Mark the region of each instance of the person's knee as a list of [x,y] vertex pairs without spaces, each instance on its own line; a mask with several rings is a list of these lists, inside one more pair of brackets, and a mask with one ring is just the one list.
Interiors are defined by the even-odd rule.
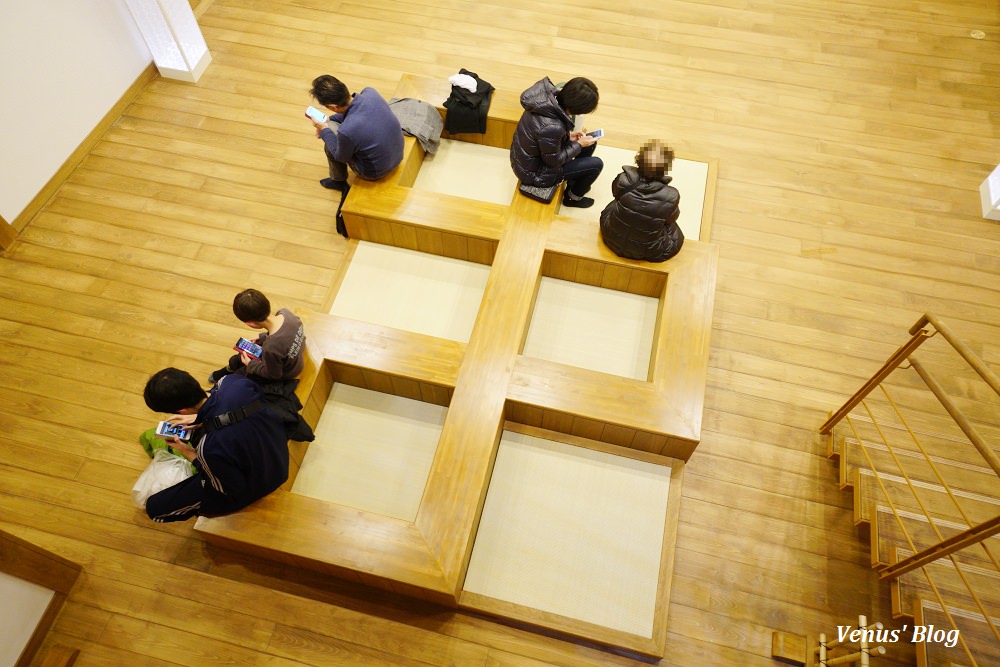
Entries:
[[146,514],[150,519],[155,521],[157,517],[161,515],[165,511],[165,507],[157,497],[161,493],[157,493],[150,496],[147,500],[145,507]]

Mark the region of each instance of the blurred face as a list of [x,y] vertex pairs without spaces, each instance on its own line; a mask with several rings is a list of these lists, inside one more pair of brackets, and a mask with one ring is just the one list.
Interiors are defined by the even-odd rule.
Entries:
[[647,178],[660,178],[669,170],[670,166],[668,159],[669,155],[669,149],[665,149],[663,145],[658,143],[654,143],[643,147],[636,157],[636,163],[641,173]]

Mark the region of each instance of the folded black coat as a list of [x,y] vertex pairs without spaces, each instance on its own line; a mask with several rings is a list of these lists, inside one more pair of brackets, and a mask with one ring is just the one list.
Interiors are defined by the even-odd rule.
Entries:
[[295,379],[285,380],[264,380],[252,377],[259,385],[263,394],[262,399],[264,406],[283,422],[288,439],[300,442],[310,442],[314,440],[313,430],[300,414],[302,405],[295,393],[299,381]]
[[485,133],[487,117],[494,89],[490,83],[479,78],[477,74],[462,68],[458,73],[470,76],[476,80],[477,88],[475,92],[453,85],[450,96],[444,103],[444,107],[448,110],[445,120],[444,128],[447,133]]

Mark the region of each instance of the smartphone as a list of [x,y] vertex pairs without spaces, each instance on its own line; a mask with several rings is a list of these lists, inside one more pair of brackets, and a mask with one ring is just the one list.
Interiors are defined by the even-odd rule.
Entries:
[[305,115],[316,122],[322,123],[327,121],[327,115],[323,112],[316,108],[312,106],[308,106],[306,110]]
[[258,344],[243,337],[242,336],[232,348],[240,352],[245,352],[250,356],[258,360],[262,355],[262,347]]
[[190,441],[191,430],[180,424],[176,424],[166,421],[159,422],[155,431],[157,435],[167,437],[176,437],[183,441]]
[[603,129],[599,129],[586,133],[586,134],[596,139],[603,137],[604,131]]

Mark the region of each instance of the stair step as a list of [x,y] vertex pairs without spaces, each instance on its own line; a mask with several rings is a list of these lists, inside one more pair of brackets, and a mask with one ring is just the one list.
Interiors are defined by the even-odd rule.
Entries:
[[[955,646],[949,647],[944,644],[951,643],[946,633],[953,632],[951,623],[936,602],[924,600],[915,610],[915,625],[928,629],[932,626],[938,634],[939,641],[928,641],[915,643],[918,667],[944,667],[977,665],[983,667],[1000,665],[1000,642],[982,616],[969,614],[961,610],[948,609],[962,641],[955,641]],[[992,622],[1000,628],[1000,618],[994,618]],[[906,640],[913,640],[913,634],[907,631]],[[966,647],[974,660],[970,660]]]
[[[982,613],[959,574],[959,568],[989,614],[1000,613],[1000,574],[990,563],[985,567],[962,560],[963,552],[955,553],[957,565],[948,558],[942,558],[922,568],[907,573],[895,580],[891,581],[894,616],[914,617],[914,607],[921,599],[938,600],[928,581],[929,575],[941,597],[949,607],[961,608],[971,613]],[[897,547],[893,560],[897,562],[911,555],[911,551]],[[971,547],[969,551],[975,551],[985,556],[985,552],[979,547]],[[990,545],[995,555],[1000,553],[995,547],[1000,546],[999,542]]]
[[855,468],[852,477],[853,496],[855,512],[855,524],[872,522],[876,515],[876,509],[880,504],[882,493],[874,476],[869,470],[861,468]]
[[[877,541],[872,543],[873,559],[873,566],[880,567],[892,563],[895,556],[894,550],[898,547],[914,552],[929,548],[950,537],[967,529],[967,524],[946,519],[935,519],[936,533],[923,514],[905,510],[899,511],[899,521],[889,507],[879,503],[874,510],[875,521],[872,521],[872,539]],[[957,556],[961,561],[977,567],[992,568],[993,566],[981,548],[969,549],[958,552]],[[1000,536],[994,536],[986,541],[995,555],[1000,553]],[[906,531],[906,535],[900,525],[900,520]]]
[[856,490],[856,500],[859,494],[864,504],[862,515],[870,518],[872,495],[878,505],[892,505],[902,512],[924,515],[926,509],[934,518],[968,526],[982,523],[1000,515],[1000,497],[951,488],[951,496],[942,485],[910,479],[913,489],[907,484],[907,480],[901,476],[879,471],[877,481],[873,472],[866,468],[856,468],[853,476],[855,485],[861,484],[860,490]]
[[[922,381],[917,380],[917,391],[911,392],[907,400],[901,401],[891,385],[888,389],[894,396],[895,408],[880,391],[873,392],[849,416],[858,429],[862,423],[872,424],[872,414],[877,420],[879,425],[884,431],[891,430],[900,432],[908,437],[907,426],[920,438],[935,437],[956,442],[968,442],[965,435],[933,394],[927,390]],[[943,387],[955,404],[975,427],[986,442],[1000,443],[1000,423],[996,419],[1000,398],[983,382],[976,397],[965,398]],[[902,424],[896,407],[906,420],[906,425]],[[938,380],[948,380],[945,376],[939,375]]]
[[[947,461],[968,465],[981,466],[985,463],[982,456],[949,416],[939,424],[939,428],[927,429],[914,428],[911,423],[909,429],[891,419],[883,421],[881,416],[877,427],[868,415],[855,411],[832,430],[842,438],[859,438],[863,441],[883,445],[887,439],[894,448],[914,452],[919,452],[914,439],[931,455]],[[836,441],[828,443],[828,456],[837,456],[840,443]]]
[[[932,468],[924,454],[914,447],[904,448],[893,442],[893,453],[879,440],[863,439],[864,449],[855,436],[833,433],[833,441],[837,443],[832,449],[839,458],[839,481],[842,488],[849,485],[853,477],[853,470],[858,467],[870,469],[874,466],[878,471],[900,476],[900,464],[909,478],[941,486],[937,474],[942,477],[952,489],[982,494],[988,494],[1000,488],[995,472],[987,466],[959,461],[934,454],[928,456],[936,469]],[[977,454],[971,444],[965,442],[966,446]],[[928,452],[935,451],[925,444]]]

